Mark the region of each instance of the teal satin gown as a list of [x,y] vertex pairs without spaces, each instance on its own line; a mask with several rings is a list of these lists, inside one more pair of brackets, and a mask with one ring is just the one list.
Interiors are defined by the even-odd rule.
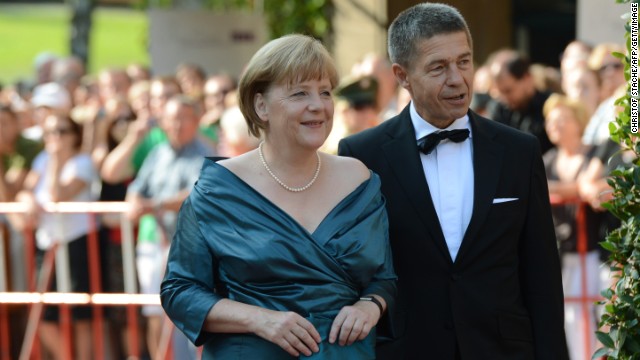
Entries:
[[177,232],[171,245],[165,277],[161,287],[161,298],[163,307],[176,326],[196,345],[204,345],[203,359],[291,359],[289,355],[278,346],[252,334],[215,334],[201,330],[209,310],[222,298],[280,311],[294,311],[312,322],[321,335],[320,352],[310,357],[316,359],[375,359],[375,329],[363,340],[346,347],[328,343],[328,335],[333,319],[342,307],[354,304],[363,294],[377,294],[384,298],[389,306],[393,306],[396,288],[388,237],[388,224],[384,201],[380,191],[380,179],[375,173],[340,202],[325,218],[314,232],[310,233],[285,212],[224,167],[206,159],[194,189],[180,210]]

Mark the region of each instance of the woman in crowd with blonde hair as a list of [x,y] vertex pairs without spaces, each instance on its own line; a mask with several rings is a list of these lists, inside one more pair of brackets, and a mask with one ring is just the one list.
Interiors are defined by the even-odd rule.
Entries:
[[[580,183],[592,177],[594,169],[601,169],[600,161],[594,152],[594,148],[582,143],[582,134],[589,119],[587,109],[580,101],[555,93],[544,103],[545,128],[550,140],[556,146],[545,153],[543,158],[549,186],[550,197],[556,204],[551,207],[561,258],[564,293],[565,297],[581,297],[586,289],[585,296],[597,296],[600,290],[606,286],[600,282],[600,249],[598,242],[603,240],[602,229],[605,221],[606,213],[596,211],[586,204],[580,204],[585,200],[580,197]],[[588,354],[584,353],[584,328],[588,325],[583,322],[581,303],[565,303],[565,326],[570,354],[573,359],[587,358],[595,350],[595,346]],[[576,216],[579,207],[583,208],[585,216],[586,234],[586,265],[587,289],[582,288],[582,279],[579,231]],[[597,329],[597,320],[593,317],[590,326],[592,330]],[[591,337],[591,344],[596,344],[595,337]],[[592,316],[594,311],[590,309]]]

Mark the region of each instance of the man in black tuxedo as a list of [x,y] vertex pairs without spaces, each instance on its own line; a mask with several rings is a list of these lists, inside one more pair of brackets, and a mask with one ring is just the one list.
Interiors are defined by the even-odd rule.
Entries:
[[563,323],[563,298],[559,261],[549,203],[547,184],[538,141],[535,137],[484,118],[469,110],[472,93],[473,66],[471,37],[465,21],[457,10],[447,5],[423,3],[406,10],[395,19],[389,30],[389,51],[394,73],[400,85],[410,92],[413,100],[400,114],[378,126],[342,140],[339,146],[339,154],[358,158],[381,176],[390,222],[390,238],[398,280],[398,306],[391,310],[388,318],[394,340],[378,345],[378,359],[506,359],[568,359]]

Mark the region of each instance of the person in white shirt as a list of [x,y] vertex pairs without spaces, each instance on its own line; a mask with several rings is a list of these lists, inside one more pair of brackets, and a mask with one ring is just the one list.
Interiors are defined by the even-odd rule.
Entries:
[[[45,148],[34,160],[31,170],[27,176],[24,188],[17,196],[18,201],[27,202],[31,210],[21,224],[36,229],[37,256],[40,262],[46,251],[51,250],[54,245],[67,244],[69,256],[70,289],[59,289],[76,293],[89,293],[87,245],[87,235],[90,230],[89,214],[58,214],[41,212],[41,205],[51,202],[87,201],[97,201],[97,194],[93,185],[97,182],[98,176],[89,155],[80,152],[82,130],[80,125],[63,115],[51,115],[44,119],[43,132]],[[75,306],[72,310],[75,352],[75,359],[92,359],[91,338],[91,309],[87,306]],[[61,347],[62,341],[58,326],[58,308],[54,306],[45,308],[39,335],[45,350],[55,359],[62,359]],[[57,291],[55,273],[48,291]],[[61,267],[66,264],[56,264]]]
[[469,110],[473,87],[473,46],[470,31],[463,17],[456,9],[444,4],[422,3],[403,11],[392,23],[389,30],[389,52],[394,73],[399,84],[411,94],[411,102],[400,114],[375,127],[343,139],[339,144],[339,154],[358,158],[370,169],[380,175],[389,218],[389,236],[398,283],[398,305],[388,313],[390,330],[377,344],[376,359],[413,359],[420,358],[457,360],[568,359],[563,322],[563,294],[559,261],[540,144],[536,137],[483,117]]

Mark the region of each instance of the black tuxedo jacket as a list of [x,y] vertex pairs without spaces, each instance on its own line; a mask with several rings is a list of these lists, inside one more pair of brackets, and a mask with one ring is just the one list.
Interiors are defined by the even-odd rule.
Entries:
[[390,239],[398,282],[399,295],[396,308],[390,309],[389,319],[395,341],[378,344],[378,359],[453,359],[457,346],[463,359],[538,359],[543,360],[568,359],[564,330],[563,297],[559,260],[550,209],[546,178],[537,138],[469,112],[472,131],[474,175],[474,202],[472,216],[455,262],[451,259],[430,194],[417,147],[408,105],[402,113],[378,126],[341,140],[338,154],[357,158],[381,176],[383,193],[386,199],[390,225]]

